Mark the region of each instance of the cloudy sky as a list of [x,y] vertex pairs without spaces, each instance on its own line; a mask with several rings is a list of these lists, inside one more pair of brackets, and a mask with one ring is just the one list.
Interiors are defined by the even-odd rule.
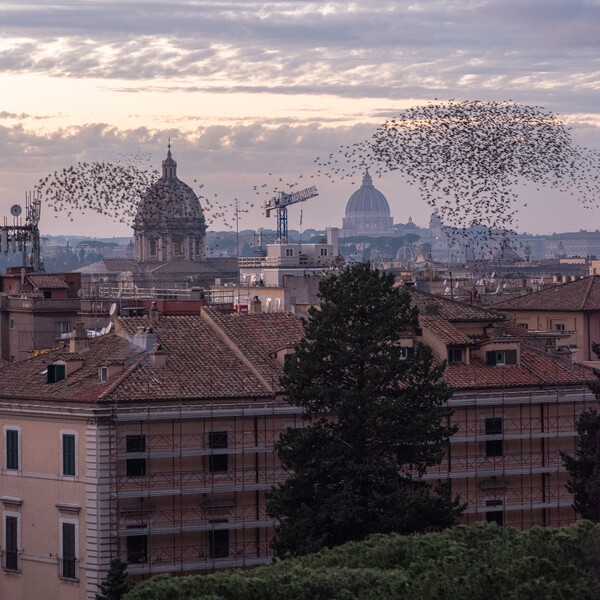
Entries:
[[[265,219],[253,186],[304,181],[318,185],[320,196],[302,205],[303,228],[341,225],[345,203],[360,181],[319,179],[313,160],[339,147],[368,139],[378,126],[402,110],[438,99],[511,101],[545,108],[566,122],[577,145],[600,148],[600,2],[575,0],[462,0],[326,2],[294,1],[75,0],[59,1],[0,0],[0,210],[3,214],[44,176],[80,161],[111,161],[143,154],[151,166],[159,169],[170,137],[180,179],[198,187],[225,211],[235,197],[251,212],[242,214],[241,228],[275,227],[274,219]],[[565,195],[522,189],[528,205],[520,214],[519,230],[537,233],[597,228],[600,219]],[[375,185],[387,195],[395,222],[427,223],[430,209],[397,174],[375,179]],[[79,213],[68,218],[44,206],[41,227],[43,233],[74,233],[102,236],[129,234],[128,227]],[[300,207],[290,209],[290,227],[299,228]],[[224,228],[218,218],[210,228]]]

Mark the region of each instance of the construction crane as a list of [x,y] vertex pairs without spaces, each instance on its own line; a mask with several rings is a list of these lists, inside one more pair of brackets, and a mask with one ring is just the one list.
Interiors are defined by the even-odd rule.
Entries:
[[277,210],[277,243],[283,243],[287,242],[288,235],[287,212],[287,207],[298,202],[303,202],[318,195],[316,185],[290,194],[279,192],[277,196],[266,201],[265,206],[266,216],[270,218],[271,210]]

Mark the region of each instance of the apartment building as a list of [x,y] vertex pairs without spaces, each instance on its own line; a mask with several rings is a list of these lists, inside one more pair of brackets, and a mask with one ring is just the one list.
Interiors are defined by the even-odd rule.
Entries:
[[430,344],[439,360],[447,360],[445,379],[455,389],[449,406],[455,411],[449,421],[459,429],[451,439],[445,459],[439,466],[428,470],[425,479],[450,482],[453,493],[469,504],[462,521],[469,524],[483,519],[518,528],[526,528],[536,525],[563,525],[573,522],[576,516],[571,506],[572,498],[565,487],[568,477],[561,462],[560,451],[574,452],[576,440],[575,422],[582,411],[598,407],[599,403],[587,385],[596,379],[593,371],[560,356],[529,346],[527,330],[499,313],[407,288],[420,313],[415,339]]
[[570,354],[575,362],[595,361],[597,358],[592,349],[592,344],[600,341],[600,274],[549,287],[536,292],[494,304],[494,308],[503,312],[533,335],[543,340],[548,347],[561,347]]
[[[300,320],[286,313],[235,314],[204,307],[200,316],[162,316],[153,307],[147,317],[117,318],[113,331],[89,341],[81,324],[76,327],[67,347],[0,369],[0,419],[3,435],[0,459],[1,548],[0,599],[37,598],[92,600],[113,556],[127,560],[132,577],[141,578],[160,573],[188,574],[267,564],[273,559],[269,544],[274,524],[265,511],[264,491],[285,478],[272,446],[283,429],[301,425],[300,409],[286,404],[278,381],[282,366],[303,332]],[[458,426],[443,463],[424,476],[432,482],[447,481],[468,505],[463,521],[491,520],[514,527],[567,524],[575,519],[558,450],[574,451],[575,419],[581,411],[599,404],[586,385],[595,378],[589,369],[527,346],[527,332],[500,313],[408,289],[420,312],[419,325],[401,340],[409,360],[412,346],[422,341],[431,345],[438,360],[447,360],[446,377],[454,389],[451,423]]]
[[[130,563],[131,576],[142,577],[165,572],[183,574],[207,572],[217,568],[254,566],[270,562],[272,555],[269,546],[273,523],[265,513],[264,491],[285,477],[273,451],[273,442],[285,427],[298,425],[298,410],[282,400],[278,380],[284,356],[303,332],[299,320],[289,315],[232,315],[226,320],[212,309],[199,316],[158,317],[154,309],[149,318],[134,317],[117,320],[114,332],[89,340],[82,325],[77,326],[67,347],[7,367],[0,372],[0,419],[4,436],[0,458],[0,502],[2,510],[2,571],[0,575],[0,597],[7,600],[26,598],[94,599],[112,557],[119,556]],[[236,340],[219,323],[231,322]],[[245,319],[238,327],[236,317]]]

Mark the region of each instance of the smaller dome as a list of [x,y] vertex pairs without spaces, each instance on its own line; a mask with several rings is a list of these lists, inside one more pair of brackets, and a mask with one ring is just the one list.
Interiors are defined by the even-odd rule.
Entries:
[[352,216],[353,213],[385,213],[389,216],[390,210],[389,205],[384,195],[373,186],[372,179],[367,169],[363,178],[362,185],[359,189],[352,194],[348,201],[346,208],[346,216]]
[[176,220],[182,222],[186,226],[199,223],[204,224],[204,215],[198,198],[192,188],[177,178],[177,162],[172,158],[169,144],[167,157],[162,163],[163,172],[162,177],[151,186],[140,201],[133,226],[138,228],[150,225],[159,225]]

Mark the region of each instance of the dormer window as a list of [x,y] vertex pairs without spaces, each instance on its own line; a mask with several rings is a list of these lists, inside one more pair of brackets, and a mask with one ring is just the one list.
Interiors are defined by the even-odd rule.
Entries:
[[414,347],[401,346],[400,351],[400,358],[401,360],[405,360],[414,356]]
[[150,242],[150,256],[157,256],[157,240],[155,239],[151,239]]
[[486,352],[486,364],[490,366],[494,366],[517,365],[517,349],[508,349],[506,350],[498,350],[490,351]]
[[461,363],[463,362],[463,348],[449,347],[448,350],[448,362],[452,364]]
[[328,254],[328,249],[326,248],[321,248],[320,251],[320,255],[323,256],[327,256]]
[[66,375],[66,364],[49,364],[47,368],[47,383],[55,383],[65,379]]
[[108,381],[108,367],[106,366],[101,366],[99,369],[99,378],[101,382],[104,382]]

